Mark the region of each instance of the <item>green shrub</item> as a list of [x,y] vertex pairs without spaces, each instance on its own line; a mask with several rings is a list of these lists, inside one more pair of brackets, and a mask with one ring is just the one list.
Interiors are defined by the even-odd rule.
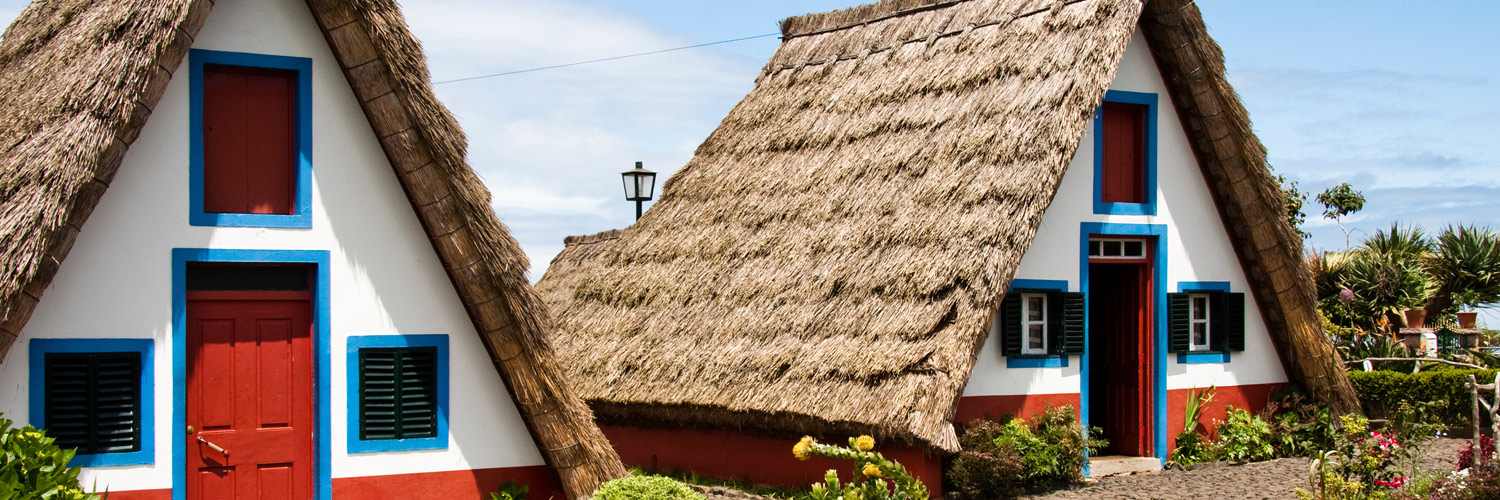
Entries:
[[1468,375],[1473,374],[1482,383],[1493,381],[1498,370],[1458,369],[1454,370],[1426,371],[1414,374],[1388,371],[1350,372],[1349,377],[1359,395],[1365,410],[1372,418],[1386,418],[1392,415],[1402,403],[1414,404],[1423,403],[1430,404],[1429,411],[1438,421],[1450,425],[1464,425],[1469,424],[1472,400],[1471,394],[1466,385]]
[[953,491],[965,499],[1008,498],[1023,492],[1037,492],[1081,481],[1085,449],[1091,452],[1106,445],[1104,440],[1089,437],[1079,423],[1071,406],[1049,407],[1029,420],[1012,419],[1002,424],[984,420],[971,423],[960,440],[963,450],[954,460],[945,475]]
[[514,480],[511,480],[500,485],[496,491],[489,494],[488,500],[526,500],[529,492],[529,486],[523,485]]
[[1261,461],[1275,458],[1276,453],[1271,441],[1271,427],[1267,421],[1243,409],[1236,408],[1231,405],[1228,409],[1225,420],[1218,423],[1216,430],[1218,437],[1216,444],[1221,456],[1225,459],[1233,461]]
[[592,497],[596,500],[704,500],[704,496],[700,494],[685,484],[667,477],[657,476],[631,476],[605,482]]
[[77,479],[80,468],[66,466],[75,454],[75,450],[61,448],[55,445],[55,439],[28,425],[19,429],[11,428],[12,421],[0,417],[0,498],[8,500],[99,500],[100,496],[82,491]]

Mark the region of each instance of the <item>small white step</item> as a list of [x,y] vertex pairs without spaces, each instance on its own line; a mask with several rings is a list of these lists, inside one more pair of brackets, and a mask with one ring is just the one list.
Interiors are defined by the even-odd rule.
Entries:
[[1160,459],[1155,457],[1143,457],[1111,455],[1107,456],[1097,456],[1089,458],[1089,478],[1095,478],[1144,472],[1153,472],[1162,470],[1162,463]]

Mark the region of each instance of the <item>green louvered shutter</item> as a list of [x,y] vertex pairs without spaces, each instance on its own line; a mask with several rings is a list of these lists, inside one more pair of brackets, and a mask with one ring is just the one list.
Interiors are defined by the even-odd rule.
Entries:
[[1022,335],[1021,322],[1022,307],[1021,294],[1013,291],[1007,293],[1002,301],[999,321],[1001,322],[1000,329],[1003,353],[1007,356],[1020,355],[1022,348]]
[[1213,305],[1212,313],[1216,323],[1213,327],[1215,342],[1221,342],[1214,349],[1221,351],[1243,351],[1245,347],[1245,297],[1243,293],[1221,293],[1214,296],[1219,302]]
[[359,354],[360,372],[360,440],[400,439],[434,437],[437,430],[437,349],[433,347],[416,348],[377,348],[361,349]]
[[1168,293],[1167,298],[1167,304],[1169,352],[1178,353],[1185,353],[1191,350],[1190,304],[1189,293]]
[[1068,354],[1082,354],[1084,350],[1085,326],[1085,294],[1077,292],[1060,293],[1061,303],[1059,308],[1062,312],[1062,348],[1061,353]]
[[1046,294],[1047,328],[1047,355],[1058,355],[1063,353],[1064,343],[1064,311],[1062,306],[1062,292],[1052,292]]
[[121,453],[140,451],[140,423],[141,354],[136,352],[113,352],[109,353],[49,353],[45,356],[44,423],[48,435],[57,439],[56,445],[66,448],[77,448],[79,454]]

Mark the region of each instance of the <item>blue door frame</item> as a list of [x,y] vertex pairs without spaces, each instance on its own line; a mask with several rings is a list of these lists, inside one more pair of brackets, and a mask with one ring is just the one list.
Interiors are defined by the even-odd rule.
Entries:
[[[1089,292],[1089,242],[1092,236],[1148,236],[1154,240],[1152,259],[1152,333],[1155,345],[1153,359],[1154,367],[1151,422],[1155,453],[1164,465],[1167,458],[1166,413],[1166,354],[1168,347],[1165,317],[1167,252],[1167,226],[1162,224],[1137,224],[1083,222],[1080,229],[1079,260],[1080,289],[1085,292],[1086,301],[1094,300]],[[1085,333],[1085,347],[1080,362],[1080,421],[1086,430],[1089,426],[1089,405],[1090,335]],[[1085,306],[1085,332],[1090,332],[1089,307]]]

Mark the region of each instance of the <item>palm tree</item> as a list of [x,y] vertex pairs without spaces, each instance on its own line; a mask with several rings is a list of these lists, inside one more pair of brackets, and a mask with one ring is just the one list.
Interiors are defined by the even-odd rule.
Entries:
[[1436,285],[1431,297],[1424,307],[1428,318],[1435,318],[1452,313],[1456,302],[1460,305],[1471,307],[1500,302],[1500,236],[1490,229],[1459,225],[1446,227],[1437,237],[1433,251],[1423,259],[1423,266]]

